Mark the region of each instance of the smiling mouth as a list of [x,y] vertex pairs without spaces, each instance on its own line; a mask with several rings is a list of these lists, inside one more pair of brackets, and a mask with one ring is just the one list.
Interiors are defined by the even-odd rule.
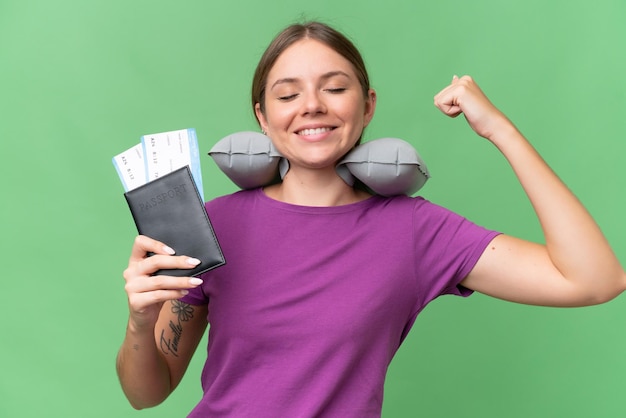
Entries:
[[306,129],[296,132],[299,135],[305,136],[314,135],[318,135],[323,133],[332,131],[335,128],[331,127],[323,127],[325,128]]

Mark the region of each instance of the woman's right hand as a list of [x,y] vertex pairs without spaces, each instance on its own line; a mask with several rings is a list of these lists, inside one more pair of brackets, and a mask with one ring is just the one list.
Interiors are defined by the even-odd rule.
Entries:
[[[181,298],[188,293],[187,289],[194,288],[202,283],[201,279],[193,277],[181,277],[152,275],[155,271],[168,268],[188,269],[194,267],[201,262],[197,259],[181,255],[175,255],[175,251],[161,242],[140,234],[134,241],[128,266],[124,271],[123,276],[126,282],[125,288],[128,298],[130,315],[129,320],[129,326],[133,327],[135,331],[142,331],[153,330],[162,306],[165,301]],[[149,252],[155,255],[148,256]]]

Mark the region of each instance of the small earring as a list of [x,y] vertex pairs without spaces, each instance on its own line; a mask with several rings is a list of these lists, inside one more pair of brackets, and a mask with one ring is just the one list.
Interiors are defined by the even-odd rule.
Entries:
[[262,128],[262,133],[263,135],[267,135],[266,131],[263,129]]

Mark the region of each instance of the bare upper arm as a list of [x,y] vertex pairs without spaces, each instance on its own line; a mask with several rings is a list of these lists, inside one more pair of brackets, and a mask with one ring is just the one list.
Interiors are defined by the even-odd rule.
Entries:
[[168,364],[170,375],[170,386],[172,392],[181,380],[202,337],[207,327],[207,316],[208,310],[207,306],[200,306],[192,305],[176,300],[171,300],[163,303],[155,329],[155,341],[158,350]]
[[581,306],[595,303],[592,289],[586,288],[563,276],[551,260],[545,246],[505,235],[499,235],[492,240],[469,275],[463,280],[462,285],[468,288],[491,296],[510,301],[527,304],[550,306]]

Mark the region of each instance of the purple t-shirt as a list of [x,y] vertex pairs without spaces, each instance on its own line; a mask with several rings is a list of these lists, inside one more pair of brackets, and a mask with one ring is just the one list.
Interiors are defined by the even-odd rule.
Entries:
[[207,203],[206,208],[228,264],[203,274],[204,283],[182,300],[193,305],[209,304],[208,357],[202,373],[203,398],[191,413],[190,417],[380,417],[385,376],[388,366],[419,312],[433,299],[444,294],[467,295],[471,292],[458,284],[471,270],[487,245],[497,233],[480,227],[453,213],[422,198],[376,196],[354,204],[332,207],[310,207],[291,205],[268,198],[260,188],[221,197]]

